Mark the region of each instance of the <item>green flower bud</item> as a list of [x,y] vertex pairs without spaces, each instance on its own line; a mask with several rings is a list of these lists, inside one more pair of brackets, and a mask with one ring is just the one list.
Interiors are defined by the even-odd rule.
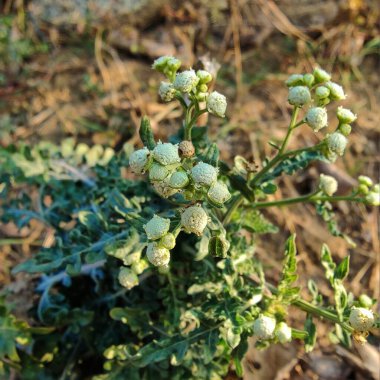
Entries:
[[208,95],[209,95],[208,92],[198,92],[196,95],[197,100],[203,102],[207,99]]
[[340,133],[338,132],[334,132],[334,133],[328,136],[327,139],[327,145],[330,151],[337,154],[341,156],[343,155],[348,142],[346,137]]
[[320,68],[315,68],[313,74],[315,78],[316,83],[321,83],[325,82],[330,81],[331,77],[331,75],[329,74],[324,70]]
[[213,91],[207,98],[206,103],[207,109],[211,114],[224,118],[227,106],[227,101],[225,96],[216,91]]
[[202,234],[207,225],[208,217],[206,213],[202,207],[198,206],[191,206],[184,211],[181,215],[181,222],[182,226],[187,233],[193,233],[199,236]]
[[146,233],[149,240],[155,240],[159,239],[165,235],[169,230],[170,226],[170,219],[163,218],[157,215],[154,215],[152,219],[145,225],[144,224],[144,229]]
[[179,69],[181,65],[181,61],[178,59],[174,57],[169,57],[169,59],[167,61],[167,67],[174,73]]
[[187,186],[189,182],[189,178],[187,174],[183,171],[175,171],[171,176],[169,181],[169,185],[173,188],[177,189],[181,189]]
[[253,327],[254,335],[260,340],[272,339],[276,325],[276,321],[274,318],[263,315],[260,315],[255,321]]
[[350,312],[349,321],[354,330],[360,332],[367,332],[374,324],[374,316],[372,311],[364,308],[358,307],[360,308],[353,307]]
[[159,242],[159,246],[170,250],[174,248],[176,244],[176,240],[175,236],[171,233],[168,233],[162,237]]
[[358,298],[360,304],[363,308],[368,309],[371,307],[372,307],[373,303],[372,299],[368,296],[365,294],[363,294],[359,296],[359,300]]
[[342,123],[350,123],[354,122],[357,118],[358,117],[354,114],[353,114],[351,110],[342,107],[338,107],[337,112],[337,116],[338,120]]
[[375,184],[372,189],[372,193],[373,192],[380,194],[380,184]]
[[137,174],[141,174],[145,172],[149,165],[151,156],[150,151],[145,147],[141,149],[135,151],[130,155],[129,160],[129,164],[133,172]]
[[369,192],[369,188],[364,184],[360,184],[358,187],[358,192],[363,195],[367,195]]
[[76,155],[80,156],[84,156],[89,150],[90,149],[88,145],[84,143],[80,143],[76,146],[75,153]]
[[153,157],[156,161],[165,166],[168,165],[174,164],[180,162],[180,158],[178,152],[178,146],[170,143],[161,143],[159,142],[156,146],[153,151]]
[[291,341],[292,339],[292,330],[285,322],[281,322],[277,325],[275,335],[277,338],[279,342],[283,344]]
[[330,99],[335,100],[342,100],[346,98],[346,96],[344,92],[343,87],[333,82],[327,82],[325,86],[330,90]]
[[[205,70],[198,70],[196,75],[197,75],[201,84],[206,84],[212,81],[212,75],[208,72]],[[206,90],[207,92],[207,89]]]
[[187,140],[185,140],[179,143],[179,150],[181,157],[188,158],[194,156],[195,152],[195,148],[191,141]]
[[150,169],[149,173],[149,177],[150,181],[162,181],[167,177],[168,177],[170,172],[168,168],[165,166],[161,165],[157,163],[153,163]]
[[343,134],[346,138],[347,137],[350,135],[352,128],[349,124],[342,124],[340,125],[339,126],[339,132]]
[[360,184],[363,184],[367,186],[368,187],[372,187],[374,184],[371,178],[367,176],[362,175],[361,174],[358,178]]
[[[136,262],[140,260],[141,256],[141,252],[139,251],[125,255],[122,259],[124,265],[129,266]],[[124,249],[124,250],[129,248],[127,245]]]
[[288,98],[288,102],[292,105],[299,107],[301,107],[311,101],[311,95],[309,90],[308,87],[304,86],[294,86],[296,87],[291,87],[289,90]]
[[165,82],[161,82],[159,89],[159,95],[164,102],[169,102],[174,99],[176,92],[176,91],[171,83]]
[[194,70],[186,70],[176,75],[173,85],[175,89],[184,93],[190,93],[197,85],[199,81],[199,79],[196,74]]
[[128,290],[138,285],[139,281],[137,275],[130,269],[125,267],[121,267],[119,272],[118,279],[120,284],[124,287],[128,289]]
[[163,72],[167,65],[169,59],[173,58],[174,57],[166,56],[162,56],[158,58],[153,62],[152,68],[160,72]]
[[326,87],[324,86],[320,86],[316,88],[315,93],[317,99],[323,99],[327,98],[330,94],[330,90]]
[[314,76],[311,74],[306,74],[304,75],[303,76],[303,82],[306,86],[310,88],[313,84],[315,80]]
[[322,174],[320,176],[320,182],[319,186],[320,188],[326,195],[331,196],[336,192],[338,188],[338,184],[335,178],[331,176]]
[[208,86],[206,84],[202,84],[198,86],[198,89],[200,92],[207,93],[208,89]]
[[155,190],[161,197],[166,198],[167,198],[177,193],[180,190],[170,187],[168,179],[168,177],[164,180],[159,182],[155,182],[154,181],[153,186]]
[[146,252],[148,260],[155,266],[160,267],[167,267],[170,261],[170,253],[168,249],[160,247],[156,242],[153,242],[148,244],[147,248],[147,252]]
[[365,199],[368,205],[375,206],[380,206],[380,194],[377,192],[370,191],[366,196]]
[[133,263],[131,268],[133,272],[137,275],[139,275],[143,273],[149,266],[148,262],[144,259],[142,259],[137,262]]
[[198,185],[211,186],[217,179],[217,175],[218,173],[217,169],[210,165],[206,163],[200,162],[191,169],[191,174],[192,178],[196,185]]
[[215,183],[211,185],[210,189],[208,191],[207,196],[211,202],[216,204],[221,205],[228,201],[231,197],[231,195],[229,191],[227,186],[223,183],[219,182],[215,182]]
[[295,86],[304,84],[304,76],[301,74],[293,74],[289,76],[289,77],[285,82],[285,84],[289,87],[293,87]]
[[307,124],[316,132],[317,132],[321,129],[327,126],[328,122],[328,117],[326,109],[321,107],[314,107],[309,109],[306,115],[305,119]]

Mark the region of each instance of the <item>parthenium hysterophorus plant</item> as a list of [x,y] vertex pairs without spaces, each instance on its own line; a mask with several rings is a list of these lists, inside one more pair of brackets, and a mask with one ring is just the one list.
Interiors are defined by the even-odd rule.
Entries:
[[[329,120],[325,105],[346,98],[342,87],[332,82],[329,74],[317,67],[312,74],[292,75],[286,82],[289,88],[288,102],[293,106],[291,121],[286,135],[281,145],[273,145],[277,152],[259,171],[241,157],[236,158],[234,168],[220,161],[218,147],[208,140],[206,127],[197,126],[198,117],[206,112],[224,118],[227,105],[226,98],[216,91],[208,93],[212,75],[204,70],[179,72],[180,61],[172,57],[160,57],[152,66],[168,78],[160,84],[159,93],[163,101],[179,101],[184,110],[184,121],[177,135],[170,138],[170,142],[156,142],[146,116],[142,119],[140,133],[144,148],[132,152],[128,144],[117,155],[112,149],[73,143],[69,138],[59,147],[43,142],[31,149],[25,146],[0,149],[2,210],[1,221],[14,221],[20,229],[36,218],[54,232],[54,243],[42,249],[31,259],[14,268],[14,272],[42,273],[36,288],[40,298],[30,312],[34,327],[13,317],[3,299],[0,312],[0,373],[6,375],[13,368],[21,373],[22,378],[119,379],[220,379],[233,367],[239,376],[242,372],[241,361],[248,347],[247,340],[252,335],[260,347],[302,339],[308,352],[312,349],[316,338],[315,319],[322,318],[333,323],[332,340],[349,346],[351,336],[364,343],[370,329],[378,326],[371,308],[374,302],[366,294],[356,298],[346,292],[343,283],[349,271],[349,256],[336,265],[327,246],[322,246],[321,261],[335,296],[333,305],[325,305],[314,281],[308,283],[312,298],[311,303],[302,299],[296,286],[297,270],[295,235],[291,236],[286,243],[282,274],[278,284],[267,284],[262,266],[254,255],[255,234],[276,232],[276,227],[264,218],[260,209],[302,202],[313,203],[333,234],[350,240],[337,227],[331,205],[335,201],[344,200],[379,206],[379,187],[367,177],[359,176],[359,186],[346,196],[334,196],[338,185],[333,177],[321,173],[319,186],[312,193],[295,198],[268,201],[267,196],[276,192],[275,179],[283,174],[291,175],[316,160],[333,161],[344,154],[355,115],[349,110],[339,107],[336,112],[338,127],[326,134],[316,146],[287,150],[289,139],[296,128],[306,124],[316,132],[325,131]],[[287,315],[290,305],[306,312],[305,329],[295,329],[288,326]],[[146,174],[145,179],[124,179],[119,170],[128,165],[135,174]],[[37,207],[33,204],[25,185],[37,193]],[[88,175],[87,168],[92,168],[93,177]]]

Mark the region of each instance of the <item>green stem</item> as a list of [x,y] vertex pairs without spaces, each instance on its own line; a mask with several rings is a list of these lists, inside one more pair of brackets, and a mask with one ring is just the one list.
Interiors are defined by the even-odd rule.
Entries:
[[192,129],[196,122],[199,117],[200,116],[205,113],[208,112],[207,109],[204,109],[197,112],[196,111],[194,115],[191,119],[186,125],[185,130],[185,139],[191,141],[191,133]]
[[222,222],[223,226],[226,226],[230,221],[233,214],[242,203],[244,200],[244,196],[241,194],[235,198],[228,209],[224,217]]
[[293,130],[294,130],[295,127],[297,123],[297,117],[299,112],[299,108],[298,107],[294,107],[293,110],[289,127],[287,133],[283,142],[277,155],[279,156],[282,155],[286,148]]

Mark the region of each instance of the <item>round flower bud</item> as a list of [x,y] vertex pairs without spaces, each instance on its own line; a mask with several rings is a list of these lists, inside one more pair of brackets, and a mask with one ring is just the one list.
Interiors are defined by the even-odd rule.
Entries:
[[198,86],[198,89],[200,92],[207,93],[208,89],[208,86],[206,84],[202,84]]
[[130,289],[139,284],[139,281],[137,275],[131,269],[124,267],[122,267],[119,272],[118,277],[119,283],[124,287],[128,289]]
[[318,86],[315,91],[315,96],[316,94],[317,99],[324,99],[328,97],[330,93],[330,91],[327,87],[323,86]]
[[309,90],[308,87],[304,86],[294,86],[296,87],[291,87],[289,90],[288,98],[288,102],[292,105],[299,107],[301,107],[305,104],[310,102],[311,100],[311,95]]
[[370,191],[366,196],[365,199],[368,205],[375,206],[380,206],[380,194],[377,192]]
[[169,185],[173,188],[177,189],[181,189],[187,186],[189,182],[189,179],[187,174],[183,171],[175,171],[171,176],[169,181]]
[[326,71],[320,68],[315,68],[313,72],[313,74],[317,83],[321,83],[325,82],[330,81],[331,77],[331,75],[326,72]]
[[296,85],[301,85],[305,82],[303,82],[304,76],[301,74],[293,74],[289,76],[289,77],[285,82],[285,84],[289,87],[298,86]]
[[364,184],[360,184],[358,187],[358,192],[363,195],[367,195],[369,192],[369,188]]
[[367,186],[367,187],[371,187],[373,186],[373,182],[371,178],[367,176],[362,175],[361,174],[358,178],[360,184],[363,184]]
[[152,65],[152,68],[158,71],[162,72],[167,65],[169,59],[173,58],[174,57],[166,56],[161,56],[154,61]]
[[333,100],[342,100],[346,98],[346,96],[344,92],[343,87],[333,82],[328,82],[327,81],[326,86],[330,91],[330,98]]
[[157,163],[153,163],[149,171],[149,179],[152,181],[160,181],[164,180],[168,176],[170,172],[167,167],[164,166]]
[[146,269],[150,266],[149,265],[147,261],[143,259],[144,260],[140,260],[137,262],[132,264],[131,268],[133,272],[137,275],[139,275],[143,273],[145,269]]
[[313,84],[315,80],[314,76],[311,74],[306,74],[304,75],[303,76],[303,82],[306,86],[311,87]]
[[197,85],[199,81],[199,79],[196,74],[194,70],[186,70],[176,75],[173,85],[175,89],[180,91],[184,93],[190,93]]
[[146,233],[149,240],[156,240],[162,238],[169,231],[170,225],[170,219],[163,218],[157,215],[154,215],[152,219],[144,226],[144,229]]
[[317,132],[321,129],[327,126],[328,121],[328,117],[326,109],[321,107],[314,107],[309,109],[306,115],[305,119],[307,124],[316,132]]
[[342,124],[340,125],[339,126],[339,132],[343,134],[346,138],[347,137],[350,135],[352,128],[349,124]]
[[137,174],[141,174],[145,172],[145,171],[149,165],[150,161],[150,157],[151,155],[149,149],[145,147],[141,149],[135,151],[130,155],[129,160],[129,164],[133,172]]
[[194,182],[198,185],[210,186],[211,185],[217,180],[217,169],[211,165],[210,165],[206,163],[200,162],[191,169],[191,175]]
[[320,181],[319,186],[320,188],[326,195],[331,196],[336,192],[338,188],[338,184],[335,178],[331,176],[322,174],[320,176]]
[[207,110],[212,114],[223,118],[225,115],[226,110],[227,106],[227,101],[225,96],[216,91],[213,91],[207,98],[206,102]]
[[280,322],[277,326],[275,334],[277,338],[280,343],[286,343],[291,341],[292,337],[292,331],[290,327],[284,322]]
[[380,184],[378,183],[379,184],[375,184],[372,189],[373,192],[380,194]]
[[363,295],[360,295],[358,300],[359,300],[360,305],[365,308],[368,309],[373,306],[373,301],[370,297],[365,294],[361,294]]
[[208,71],[204,70],[198,70],[196,74],[198,76],[200,84],[206,84],[212,81],[212,76]]
[[169,102],[174,99],[174,97],[176,93],[176,91],[171,83],[165,82],[161,82],[159,89],[159,95],[164,102]]
[[350,110],[342,107],[338,107],[337,112],[337,116],[338,120],[342,123],[350,123],[354,122],[357,118],[357,116]]
[[146,252],[148,260],[155,266],[160,267],[167,267],[170,261],[170,253],[168,249],[166,248],[161,247],[155,242],[151,243],[149,243],[147,247],[147,252]]
[[170,250],[174,248],[176,244],[176,240],[175,236],[171,233],[168,233],[162,237],[159,242],[159,246],[163,247]]
[[168,182],[168,178],[167,177],[164,181],[156,182],[153,183],[153,186],[155,190],[161,197],[166,198],[167,198],[177,193],[180,190],[170,187],[170,186]]
[[270,339],[274,336],[273,335],[276,325],[276,321],[274,318],[263,315],[260,315],[255,321],[253,326],[254,334],[257,338],[261,340]]
[[343,155],[348,142],[346,137],[342,134],[338,132],[334,132],[334,133],[328,136],[327,139],[327,145],[330,151],[337,154],[341,156]]
[[153,152],[153,157],[156,161],[165,166],[168,165],[174,164],[180,162],[180,158],[178,152],[178,146],[170,143],[158,143],[154,149]]
[[194,156],[195,152],[195,148],[191,141],[187,140],[185,140],[179,143],[179,150],[181,157],[188,158]]
[[193,233],[199,236],[203,233],[208,221],[208,217],[206,213],[202,207],[198,206],[191,206],[184,211],[181,215],[181,223],[186,233]]
[[223,183],[219,182],[217,182],[212,185],[208,191],[207,195],[209,199],[211,202],[216,204],[221,205],[228,201],[231,197],[231,195],[229,191],[227,186]]
[[196,99],[199,101],[204,102],[207,98],[209,94],[207,93],[209,92],[198,92],[196,95]]
[[178,59],[174,57],[169,57],[169,58],[166,63],[168,68],[173,72],[175,72],[179,69],[181,65],[181,61]]
[[360,308],[353,307],[350,312],[349,321],[354,330],[361,332],[365,332],[369,330],[374,324],[374,316],[372,311],[364,308],[358,307]]

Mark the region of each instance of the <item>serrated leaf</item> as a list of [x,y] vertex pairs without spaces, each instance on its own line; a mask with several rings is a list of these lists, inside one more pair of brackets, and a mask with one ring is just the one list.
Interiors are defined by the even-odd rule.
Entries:
[[346,256],[336,268],[334,274],[334,278],[337,279],[341,280],[343,281],[347,276],[349,272],[349,268],[350,258],[349,256]]
[[242,223],[242,227],[253,233],[263,234],[268,233],[274,233],[278,232],[278,227],[273,224],[266,219],[260,212],[256,210],[252,210],[249,214],[245,214]]

